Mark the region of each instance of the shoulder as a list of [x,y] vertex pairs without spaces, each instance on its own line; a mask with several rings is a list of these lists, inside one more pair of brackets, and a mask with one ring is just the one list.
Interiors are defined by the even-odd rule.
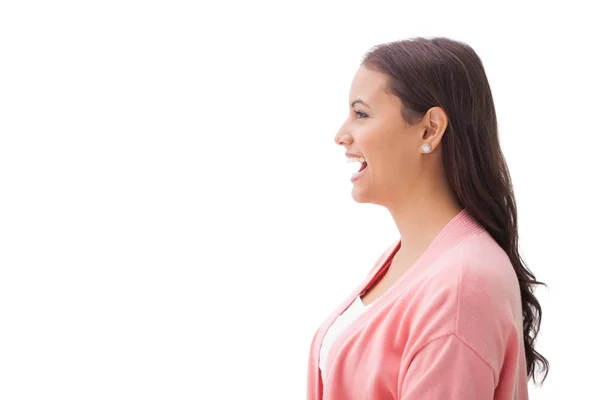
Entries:
[[518,338],[522,327],[522,317],[519,284],[508,255],[486,231],[466,238],[453,248],[446,251],[426,270],[419,282],[419,291],[414,294],[418,297],[413,303],[418,309],[417,329],[423,343],[444,335],[453,334],[491,364],[502,357],[505,345],[510,338]]
[[[510,259],[506,253],[486,231],[464,240],[456,250],[456,258],[454,263],[447,265],[449,272],[456,276],[457,306],[458,317],[456,326],[459,331],[465,328],[462,324],[468,323],[468,319],[479,315],[484,311],[493,312],[496,317],[501,317],[518,311],[520,315],[520,294],[519,283]],[[508,315],[512,320],[514,315]]]
[[440,255],[431,266],[431,270],[427,275],[428,283],[438,290],[451,293],[460,306],[468,306],[473,303],[481,305],[483,301],[495,306],[510,300],[515,301],[519,300],[519,286],[517,277],[508,255],[486,231],[467,237],[453,248]]
[[510,259],[506,253],[495,241],[488,232],[484,231],[466,238],[454,248],[441,255],[432,267],[433,272],[429,274],[428,283],[451,303],[456,313],[456,328],[458,335],[467,328],[474,319],[480,319],[491,314],[496,318],[507,316],[513,319],[515,311],[520,314],[520,294],[519,283]]
[[442,260],[444,273],[440,274],[440,278],[446,277],[446,284],[440,284],[440,290],[454,294],[445,298],[451,299],[447,317],[453,321],[452,333],[492,365],[503,359],[506,346],[509,341],[522,342],[522,315],[519,283],[509,257],[488,233],[484,231],[466,239],[448,254],[446,261]]

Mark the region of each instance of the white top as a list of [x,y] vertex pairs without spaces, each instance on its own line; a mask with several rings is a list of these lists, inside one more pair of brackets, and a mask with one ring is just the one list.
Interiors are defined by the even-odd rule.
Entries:
[[326,375],[325,366],[331,345],[343,330],[344,330],[362,314],[371,304],[365,306],[359,294],[355,300],[333,323],[324,336],[320,350],[320,360],[319,364],[324,382]]

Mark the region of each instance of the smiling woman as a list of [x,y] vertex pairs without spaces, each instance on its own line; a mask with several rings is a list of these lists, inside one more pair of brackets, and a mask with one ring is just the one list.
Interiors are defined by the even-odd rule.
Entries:
[[528,399],[527,382],[539,372],[545,377],[549,363],[534,348],[541,317],[541,307],[533,292],[538,283],[519,255],[516,205],[509,172],[499,143],[495,107],[482,62],[470,46],[447,38],[415,38],[379,45],[367,53],[351,84],[348,116],[335,136],[335,142],[346,148],[348,161],[361,163],[358,172],[352,175],[352,197],[356,202],[378,204],[388,209],[401,235],[379,258],[366,278],[330,316],[317,331],[312,341],[308,375],[308,400],[389,399],[461,399]]

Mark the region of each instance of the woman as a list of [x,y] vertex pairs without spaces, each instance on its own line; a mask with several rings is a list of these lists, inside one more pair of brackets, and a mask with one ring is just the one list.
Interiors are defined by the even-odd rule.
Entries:
[[532,290],[538,283],[518,253],[517,214],[510,176],[499,144],[495,110],[491,92],[481,60],[469,45],[445,38],[414,38],[377,46],[366,55],[351,84],[349,116],[335,136],[335,143],[346,147],[348,160],[360,163],[359,171],[352,176],[352,197],[356,202],[377,204],[388,208],[402,237],[381,255],[364,281],[324,323],[314,336],[311,347],[308,382],[308,400],[393,399],[414,400],[528,399],[527,381],[537,373],[547,374],[548,361],[533,348],[541,317],[541,307]]

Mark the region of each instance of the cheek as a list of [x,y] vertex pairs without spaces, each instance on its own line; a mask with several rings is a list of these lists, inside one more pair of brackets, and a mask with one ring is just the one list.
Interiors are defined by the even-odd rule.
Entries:
[[370,143],[369,149],[373,167],[371,172],[373,178],[378,184],[387,185],[398,185],[415,175],[415,155],[409,144],[403,141],[398,137]]
[[396,170],[402,165],[402,161],[407,152],[406,146],[402,142],[401,138],[397,134],[388,132],[383,130],[369,132],[369,135],[364,135],[357,140],[357,144],[360,150],[363,151],[369,163],[376,167],[380,173],[386,170]]
[[365,124],[362,130],[355,138],[358,150],[362,152],[368,159],[372,159],[373,162],[384,157],[387,149],[389,148],[391,136],[384,126],[373,122],[368,125]]

